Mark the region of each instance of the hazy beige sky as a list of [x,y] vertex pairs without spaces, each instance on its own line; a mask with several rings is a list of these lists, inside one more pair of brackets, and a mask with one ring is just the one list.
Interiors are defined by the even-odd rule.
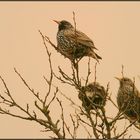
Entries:
[[[6,81],[14,97],[20,104],[25,105],[25,103],[32,102],[27,96],[28,91],[14,72],[13,68],[16,67],[28,82],[34,89],[45,93],[46,88],[42,76],[49,73],[47,57],[40,35],[38,32],[39,29],[45,34],[56,44],[57,25],[51,20],[67,20],[73,23],[72,16],[73,18],[72,12],[75,11],[76,15],[77,28],[87,34],[92,39],[99,50],[98,52],[102,57],[103,59],[97,67],[97,79],[102,85],[106,86],[107,83],[110,82],[110,90],[115,98],[119,84],[114,78],[114,76],[121,76],[121,65],[123,64],[125,68],[125,75],[131,78],[136,77],[136,85],[140,91],[140,79],[138,79],[138,75],[140,75],[140,68],[139,64],[140,59],[139,55],[140,51],[140,2],[0,2],[0,39],[1,37],[0,46],[0,73]],[[38,124],[10,117],[4,115],[0,115],[0,138],[44,138],[49,136],[45,133],[39,131],[44,129]],[[50,52],[51,50],[54,69],[57,70],[58,65],[61,65],[65,70],[69,72],[70,61],[57,53],[50,45],[48,45]],[[68,92],[69,96],[78,99],[76,94],[66,90],[66,87],[60,86],[64,92]],[[86,70],[84,66],[87,62],[87,58],[84,58],[81,63],[82,74],[84,75]],[[138,138],[140,134],[134,133],[132,128],[131,132],[133,136]],[[112,114],[112,107],[109,107],[110,111],[109,115]],[[71,104],[67,104],[68,109]],[[2,93],[2,84],[0,90]]]

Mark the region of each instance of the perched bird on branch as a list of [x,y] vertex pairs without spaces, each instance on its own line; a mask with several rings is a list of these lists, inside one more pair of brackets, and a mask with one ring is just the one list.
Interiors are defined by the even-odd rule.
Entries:
[[118,91],[117,100],[118,106],[120,111],[124,113],[125,116],[131,121],[136,121],[140,122],[140,93],[137,89],[133,81],[130,79],[126,77],[121,78],[115,77],[118,81],[119,79],[120,86]]
[[79,61],[82,57],[87,56],[94,58],[98,63],[100,58],[101,60],[102,58],[94,52],[94,50],[97,50],[93,42],[88,36],[81,32],[77,30],[75,30],[75,26],[74,28],[71,23],[67,21],[63,20],[62,21],[58,21],[54,20],[58,25],[57,40],[57,46],[60,51],[61,54],[68,58],[73,62],[75,59],[79,59]]
[[88,86],[83,86],[79,92],[78,96],[79,98],[82,102],[82,106],[86,109],[88,110],[100,108],[104,106],[106,101],[106,98],[107,94],[103,86],[102,86],[98,83],[96,82],[94,82],[87,85]]

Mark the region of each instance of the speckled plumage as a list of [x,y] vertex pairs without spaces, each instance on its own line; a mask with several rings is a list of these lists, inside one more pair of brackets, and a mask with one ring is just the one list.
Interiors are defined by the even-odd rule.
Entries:
[[118,91],[117,100],[118,106],[120,111],[124,112],[125,116],[129,118],[127,119],[134,120],[138,120],[139,123],[140,121],[140,94],[135,85],[134,86],[134,82],[131,79],[124,77],[120,79],[118,77],[118,79],[120,83],[120,86]]
[[107,94],[103,86],[101,86],[98,82],[94,82],[87,85],[88,86],[83,86],[81,90],[79,92],[78,96],[79,98],[82,102],[82,106],[87,109],[90,110],[95,108],[99,108],[105,105],[106,99]]
[[94,49],[98,50],[97,49],[94,44],[93,42],[88,36],[81,32],[77,30],[75,33],[75,28],[67,21],[63,20],[60,22],[56,21],[59,25],[58,24],[57,41],[57,46],[59,49],[61,54],[65,56],[65,57],[71,59],[69,60],[73,60],[75,59],[85,57],[83,56],[88,56],[93,58],[99,61],[98,59],[102,59],[101,57],[94,52]]

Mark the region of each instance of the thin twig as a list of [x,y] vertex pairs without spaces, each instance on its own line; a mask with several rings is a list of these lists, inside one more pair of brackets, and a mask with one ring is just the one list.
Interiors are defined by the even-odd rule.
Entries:
[[61,108],[61,113],[62,111],[61,115],[62,123],[63,134],[63,138],[65,138],[66,135],[65,130],[65,122],[66,124],[64,117],[64,111],[61,101],[57,98],[56,98]]
[[74,139],[74,137],[71,132],[70,129],[70,127],[64,122],[66,128],[72,139]]
[[136,121],[133,122],[127,126],[125,130],[120,134],[115,137],[111,138],[113,139],[117,139],[124,135],[128,130]]
[[97,62],[95,63],[95,67],[94,78],[94,82],[96,82],[97,76],[96,77],[97,72],[96,68],[97,70]]
[[89,79],[89,77],[91,73],[90,68],[90,58],[89,56],[88,65],[88,72],[85,84],[85,86],[87,86]]
[[89,136],[91,139],[92,137],[92,136],[89,131],[86,127],[87,126],[84,126],[80,121],[80,123],[83,127]]
[[54,100],[55,99],[58,92],[58,87],[56,87],[56,92],[55,90],[54,95],[50,102],[49,102],[47,106],[49,107],[50,105]]
[[[74,130],[73,130],[73,136],[75,140],[77,135],[77,130],[79,126],[79,120],[77,119],[77,121],[75,122],[75,121],[70,113],[70,117],[73,124],[73,128]],[[77,122],[77,123],[76,123]]]
[[17,74],[24,84],[33,95],[42,103],[43,103],[43,101],[39,96],[39,92],[35,93],[34,89],[31,89],[30,87],[25,80],[21,75],[16,69],[15,67],[14,69],[15,73]]
[[0,76],[0,78],[6,90],[6,94],[9,96],[13,103],[14,105],[15,102],[12,96],[11,95],[9,90],[3,78]]
[[123,78],[124,76],[124,65],[122,65],[122,71],[121,72]]
[[[39,31],[42,37],[43,43],[45,47],[47,55],[48,55],[48,58],[50,70],[50,78],[48,81],[46,78],[46,80],[48,83],[49,87],[48,91],[46,95],[43,103],[44,103],[44,107],[45,106],[48,95],[49,96],[51,89],[52,82],[53,78],[53,71],[51,59],[51,53],[49,51],[45,41],[45,38],[41,32]],[[49,42],[50,42],[50,41],[49,40]]]
[[[39,107],[39,106],[35,100],[35,106],[46,116],[48,125],[50,125],[46,128],[49,128],[53,133],[54,131],[54,135],[55,133],[58,137],[59,138],[63,138],[62,133],[61,135],[60,130],[57,126],[58,122],[58,120],[56,124],[54,123],[53,122],[51,116],[49,114],[50,110],[49,112],[48,108],[44,109],[43,107],[43,109]],[[46,111],[46,109],[47,109],[47,110]]]
[[104,108],[101,108],[102,113],[104,118],[104,121],[103,121],[106,126],[107,134],[108,135],[106,135],[109,140],[111,137],[111,132],[110,123],[108,121],[105,113],[106,113]]
[[89,119],[92,126],[93,133],[96,139],[99,139],[99,134],[98,136],[97,130],[95,126],[95,124],[93,120],[89,111],[87,111],[87,116]]

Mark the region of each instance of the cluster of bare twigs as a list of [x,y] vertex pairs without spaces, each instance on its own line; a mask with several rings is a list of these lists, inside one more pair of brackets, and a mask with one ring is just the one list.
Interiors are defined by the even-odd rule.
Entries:
[[[50,70],[50,77],[43,76],[44,79],[48,87],[48,90],[44,98],[41,97],[39,92],[37,92],[32,88],[28,84],[15,67],[14,70],[15,72],[29,91],[36,99],[34,102],[35,108],[41,112],[44,115],[45,119],[39,118],[38,114],[33,110],[32,112],[29,104],[26,104],[26,108],[23,107],[16,102],[11,93],[4,79],[0,75],[0,78],[5,88],[5,95],[1,94],[0,95],[1,102],[0,103],[6,105],[6,110],[5,107],[0,106],[0,114],[5,114],[22,119],[37,122],[45,128],[45,132],[51,131],[54,135],[50,137],[62,138],[64,139],[69,137],[69,136],[73,139],[77,138],[77,132],[79,127],[83,127],[89,138],[94,138],[98,139],[100,138],[107,139],[114,138],[112,139],[124,138],[128,130],[135,122],[131,122],[128,126],[127,125],[121,133],[117,132],[117,124],[120,120],[124,119],[123,113],[118,111],[117,115],[114,118],[107,116],[107,112],[105,106],[97,108],[93,105],[93,109],[91,110],[86,109],[78,105],[70,98],[60,91],[59,87],[58,87],[53,84],[54,79],[65,84],[75,87],[77,91],[81,90],[82,84],[82,79],[79,74],[79,60],[76,61],[77,68],[72,63],[70,68],[72,72],[71,74],[67,74],[60,66],[58,66],[59,72],[61,76],[57,76],[54,71],[52,65],[51,54],[48,49],[47,43],[51,45],[57,52],[59,52],[58,48],[52,42],[49,38],[40,31],[39,32],[42,38],[43,42],[48,58]],[[58,94],[60,94],[68,101],[73,105],[74,105],[75,113],[74,115],[70,114],[70,117],[72,124],[71,128],[65,120],[64,110],[63,103],[59,98]],[[61,117],[57,120],[53,120],[50,114],[51,110],[50,109],[50,105],[55,101],[57,101],[60,107],[61,111],[60,113]],[[109,94],[109,82],[106,88],[107,97],[106,95],[106,102],[110,102],[112,106],[116,107],[118,109],[117,105],[114,102],[111,97],[111,94]],[[89,78],[91,74],[91,62],[90,57],[87,66],[88,71],[84,85],[86,86],[89,82]],[[20,109],[25,115],[16,114],[7,109],[9,107],[15,107],[15,109]],[[95,71],[95,75],[94,82],[96,82],[96,70],[97,62],[94,67]],[[75,13],[73,13],[73,17],[75,26],[76,29]],[[53,97],[49,100],[48,97],[53,94]],[[52,94],[52,88],[55,88],[55,90]],[[122,74],[123,76],[123,69]]]

